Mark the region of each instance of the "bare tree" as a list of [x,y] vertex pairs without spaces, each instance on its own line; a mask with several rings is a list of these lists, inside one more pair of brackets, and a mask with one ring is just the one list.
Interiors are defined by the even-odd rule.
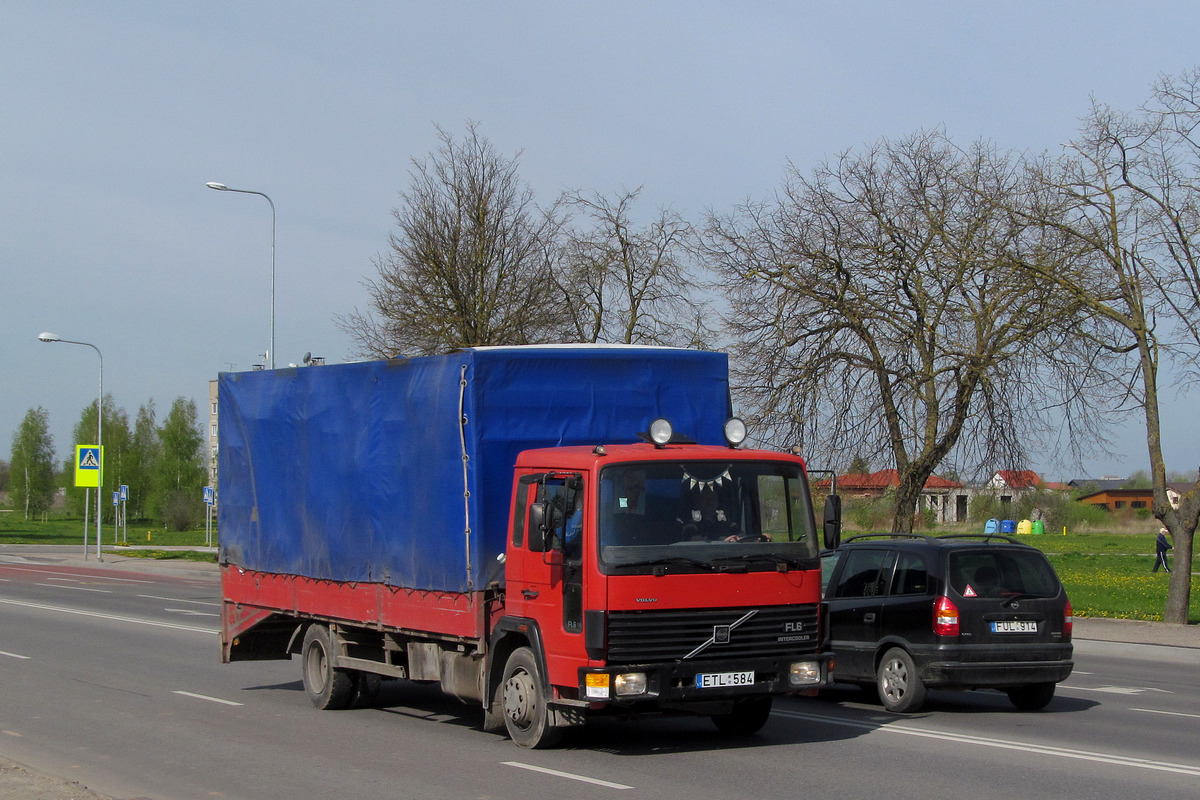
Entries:
[[393,212],[399,230],[391,236],[389,250],[375,259],[378,276],[364,282],[370,296],[370,310],[338,318],[339,326],[353,337],[359,354],[374,357],[436,353],[463,346],[532,343],[556,339],[564,321],[546,258],[546,238],[554,233],[553,217],[536,207],[531,189],[518,177],[518,158],[499,155],[473,122],[468,124],[465,136],[459,141],[439,128],[440,149],[423,160],[413,160],[409,188],[401,193],[402,205]]
[[[1022,465],[1031,442],[1044,444],[1053,431],[1053,418],[1089,400],[1087,392],[1060,392],[1074,382],[1065,350],[1077,346],[1073,334],[1079,305],[1016,267],[1019,263],[1056,258],[1060,244],[1000,205],[1018,202],[1024,191],[1020,163],[981,144],[963,152],[939,132],[926,132],[895,143],[885,140],[861,153],[847,152],[806,179],[793,168],[775,201],[745,205],[736,216],[710,219],[706,239],[734,308],[727,323],[737,340],[735,366],[741,393],[774,437],[798,439],[808,453],[824,453],[833,466],[843,466],[851,457],[895,463],[901,481],[895,496],[893,531],[911,532],[913,512],[926,479],[949,457],[955,468],[977,471]],[[1093,417],[1064,413],[1084,426]]]
[[570,319],[568,337],[579,342],[639,343],[702,347],[709,340],[711,331],[705,326],[708,308],[700,298],[698,268],[692,262],[694,228],[673,210],[661,209],[646,227],[638,227],[632,219],[632,209],[641,189],[610,196],[573,191],[561,198],[561,207],[582,217],[580,227],[564,227],[558,258],[557,285]]
[[1164,421],[1160,412],[1160,382],[1173,358],[1181,380],[1195,380],[1196,357],[1200,354],[1200,164],[1200,69],[1175,77],[1163,77],[1154,88],[1150,102],[1134,115],[1094,103],[1081,133],[1061,159],[1042,163],[1037,174],[1048,193],[1036,209],[1039,221],[1069,238],[1079,254],[1074,268],[1049,270],[1037,263],[1028,266],[1039,278],[1053,280],[1116,332],[1111,342],[1112,351],[1129,353],[1132,363],[1125,372],[1107,372],[1104,376],[1121,388],[1123,398],[1145,418],[1154,514],[1173,536],[1177,568],[1171,574],[1164,618],[1169,622],[1188,622],[1194,534],[1200,517],[1200,481],[1175,506],[1169,501],[1162,443]]

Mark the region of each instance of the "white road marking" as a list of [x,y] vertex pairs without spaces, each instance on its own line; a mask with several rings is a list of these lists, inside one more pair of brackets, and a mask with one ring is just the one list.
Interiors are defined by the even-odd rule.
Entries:
[[84,574],[32,568],[21,566],[17,566],[22,572],[41,573],[51,575],[63,575],[73,579],[87,578],[112,582],[117,582],[147,584],[153,584],[155,581],[123,578],[112,576],[105,574]]
[[1168,690],[1154,688],[1138,687],[1118,687],[1114,686],[1092,687],[1069,686],[1063,685],[1062,688],[1077,691],[1087,691],[1123,695],[1135,695],[1147,692],[1168,693],[1173,693]]
[[176,690],[172,693],[192,698],[198,699],[231,706],[241,706],[245,704],[237,702],[189,692],[180,690]]
[[99,589],[75,586],[70,586],[59,584],[38,583],[33,585],[49,588],[64,589],[100,593],[112,593],[111,590]]
[[878,725],[873,723],[788,711],[774,711],[774,715],[882,733],[893,733],[974,745],[996,749],[1010,750],[1100,763],[1196,776],[1200,776],[1200,765],[1186,764],[1145,759],[1111,753],[1104,753],[1026,742],[1013,741],[929,730],[903,724]]
[[158,596],[139,594],[138,598],[159,600],[180,603],[187,603],[215,607],[219,607],[222,605],[218,602],[204,601],[200,601]]
[[0,656],[3,656],[18,659],[24,660],[28,660],[32,657],[28,656],[4,651],[0,651]]
[[1131,711],[1146,713],[1167,715],[1191,718],[1200,719],[1200,714],[1199,714],[1149,709],[1135,708],[1130,708]]
[[510,761],[500,763],[504,765],[528,770],[554,776],[619,790],[626,790],[635,788],[631,786],[602,780],[576,774]]
[[17,606],[62,613],[71,614],[151,626],[168,628],[178,630],[216,635],[221,632],[216,629],[204,628],[182,625],[174,623],[113,615],[77,609],[72,609],[0,598],[0,603]]

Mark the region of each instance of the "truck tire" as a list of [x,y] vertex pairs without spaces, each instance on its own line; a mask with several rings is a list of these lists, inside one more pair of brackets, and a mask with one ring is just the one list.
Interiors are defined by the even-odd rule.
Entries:
[[352,704],[362,707],[373,707],[378,703],[382,685],[382,679],[380,675],[363,671],[357,671],[352,674],[353,692]]
[[772,697],[763,697],[737,701],[729,713],[712,715],[711,719],[718,729],[724,734],[731,736],[748,736],[758,732],[767,722],[772,706]]
[[516,649],[509,657],[504,669],[501,693],[505,726],[511,739],[520,746],[535,749],[551,747],[561,739],[562,729],[551,725],[542,678],[534,653],[527,646]]
[[355,692],[354,680],[351,671],[333,668],[333,663],[330,631],[325,625],[313,624],[306,629],[301,652],[302,679],[305,690],[314,707],[323,710],[336,710],[348,707],[354,698]]
[[910,655],[902,648],[892,648],[885,653],[878,666],[876,683],[879,697],[886,710],[895,713],[915,712],[922,706],[926,698],[927,690]]
[[1036,711],[1044,708],[1050,703],[1054,696],[1056,688],[1056,684],[1052,682],[1047,682],[1011,688],[1006,691],[1011,703],[1018,709],[1025,711]]

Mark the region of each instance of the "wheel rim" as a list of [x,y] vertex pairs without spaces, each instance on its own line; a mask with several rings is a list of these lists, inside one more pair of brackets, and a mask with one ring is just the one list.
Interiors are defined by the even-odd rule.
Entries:
[[893,658],[886,663],[882,671],[882,692],[891,703],[899,702],[904,696],[907,691],[909,678],[907,668],[903,661],[897,658]]
[[518,670],[509,677],[505,684],[503,698],[505,716],[514,724],[521,728],[528,727],[532,718],[532,706],[535,689],[531,675],[526,670]]
[[307,674],[309,679],[309,683],[315,692],[319,694],[324,691],[327,678],[327,658],[324,649],[318,643],[313,643],[308,649],[306,661]]

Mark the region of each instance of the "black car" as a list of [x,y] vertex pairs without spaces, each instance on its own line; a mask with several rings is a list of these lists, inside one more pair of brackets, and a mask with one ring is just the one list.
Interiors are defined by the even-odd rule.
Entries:
[[994,688],[1005,692],[1019,710],[1040,710],[1052,700],[1057,685],[1073,671],[1072,608],[1057,575],[1041,551],[1006,536],[968,534],[940,536],[881,534],[849,537],[836,551],[826,590],[829,641],[836,661],[834,680],[875,687],[887,711],[914,712],[923,704],[928,688],[972,689]]

